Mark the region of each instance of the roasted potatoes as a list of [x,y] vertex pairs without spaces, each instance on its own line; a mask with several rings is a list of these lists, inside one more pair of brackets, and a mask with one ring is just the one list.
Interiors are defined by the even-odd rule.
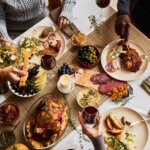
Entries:
[[112,128],[114,129],[110,130],[108,128],[107,132],[113,135],[117,135],[122,133],[123,130],[122,129],[118,129]]
[[116,116],[112,113],[111,113],[106,117],[105,124],[106,122],[107,132],[112,135],[113,135],[117,136],[115,135],[120,135],[122,132],[124,128],[124,127],[120,120],[116,118]]
[[108,116],[106,119],[106,125],[108,129],[112,130],[113,128],[111,121],[111,120]]
[[109,116],[111,120],[113,125],[115,125],[113,126],[117,128],[115,129],[123,129],[123,126],[121,122],[117,119],[113,113],[110,113]]

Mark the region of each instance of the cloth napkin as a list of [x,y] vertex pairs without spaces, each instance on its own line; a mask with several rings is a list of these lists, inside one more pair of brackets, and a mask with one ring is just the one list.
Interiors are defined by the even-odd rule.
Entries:
[[[74,25],[75,24],[71,22],[69,25],[67,25],[64,27],[63,28],[61,31],[68,37],[70,38],[73,34],[78,33],[80,32],[78,28]],[[61,7],[56,8],[55,10],[51,11],[50,16],[55,23],[57,24],[58,23],[58,19],[61,12]]]
[[150,95],[150,76],[142,82],[142,86],[145,91]]

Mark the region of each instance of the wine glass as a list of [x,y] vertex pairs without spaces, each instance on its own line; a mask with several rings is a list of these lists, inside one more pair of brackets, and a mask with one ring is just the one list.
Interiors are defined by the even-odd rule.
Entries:
[[100,18],[102,22],[103,20],[103,23],[106,19],[103,14],[102,12],[103,8],[105,8],[110,4],[110,0],[96,0],[96,4],[101,8],[101,13]]
[[[55,57],[54,57],[50,55],[43,55],[41,58],[41,64],[42,68],[48,71],[48,70],[52,70],[56,65],[56,61]],[[55,77],[55,74],[51,74],[53,75],[50,75],[47,77],[51,79]]]

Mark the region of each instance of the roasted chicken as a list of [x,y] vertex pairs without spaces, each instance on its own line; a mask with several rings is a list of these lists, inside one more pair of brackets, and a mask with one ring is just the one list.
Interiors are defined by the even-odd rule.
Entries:
[[48,100],[40,104],[37,109],[37,113],[34,128],[34,135],[35,139],[47,139],[52,135],[55,133],[59,132],[59,131],[61,128],[61,120],[64,110],[64,106],[62,104],[58,104],[52,100],[48,99]]
[[137,72],[139,70],[142,63],[142,61],[139,55],[136,51],[135,49],[129,48],[127,51],[126,49],[124,54],[123,52],[120,56],[122,64],[126,70],[133,72]]

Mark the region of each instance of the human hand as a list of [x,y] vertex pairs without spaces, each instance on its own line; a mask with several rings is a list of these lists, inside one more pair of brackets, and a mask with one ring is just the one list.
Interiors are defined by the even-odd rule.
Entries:
[[90,138],[95,138],[99,136],[100,136],[101,132],[100,134],[100,116],[97,116],[96,122],[94,126],[92,127],[94,128],[89,128],[84,120],[82,115],[83,115],[80,111],[78,115],[79,119],[79,120],[81,124],[84,135],[85,134]]
[[59,30],[60,29],[61,29],[65,26],[71,23],[70,22],[66,17],[61,16],[58,21]]
[[121,39],[125,39],[126,42],[128,39],[129,26],[131,21],[129,16],[126,14],[120,14],[119,16],[118,14],[115,25],[115,29],[116,33],[120,36]]
[[20,81],[20,77],[23,76],[25,76],[27,74],[22,71],[14,67],[10,66],[8,67],[7,67],[1,70],[1,73],[4,79],[9,81],[13,83],[16,83]]

